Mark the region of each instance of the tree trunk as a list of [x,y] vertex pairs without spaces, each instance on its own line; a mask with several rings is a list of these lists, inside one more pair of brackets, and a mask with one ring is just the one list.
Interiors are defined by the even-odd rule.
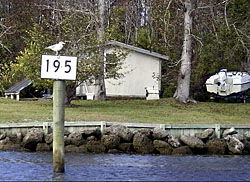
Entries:
[[184,16],[184,37],[182,54],[181,59],[181,65],[178,77],[178,83],[177,88],[173,97],[177,100],[181,102],[186,103],[190,101],[189,99],[190,89],[191,66],[192,52],[192,39],[191,35],[192,29],[192,18],[193,4],[192,0],[185,0],[184,5],[185,5]]
[[67,106],[71,106],[71,102],[73,98],[75,95],[76,87],[75,83],[71,83],[73,84],[67,84],[66,89],[66,94],[65,103]]
[[104,15],[105,7],[104,0],[99,0],[98,5],[98,14],[99,12],[98,19],[99,19],[97,28],[98,40],[100,46],[99,47],[99,64],[101,64],[100,67],[100,74],[96,80],[95,81],[95,95],[94,99],[97,100],[105,100],[106,98],[106,93],[104,77],[104,45],[103,47],[105,29],[104,18],[105,18]]

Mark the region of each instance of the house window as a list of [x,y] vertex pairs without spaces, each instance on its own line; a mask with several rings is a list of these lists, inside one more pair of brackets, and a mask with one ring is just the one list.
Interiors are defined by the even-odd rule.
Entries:
[[117,56],[114,54],[106,54],[105,67],[105,72],[107,77],[114,77],[116,73],[117,69],[116,68],[118,63]]

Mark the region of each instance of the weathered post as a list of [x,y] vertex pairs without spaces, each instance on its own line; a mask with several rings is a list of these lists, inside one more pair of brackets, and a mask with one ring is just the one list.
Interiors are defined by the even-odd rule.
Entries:
[[64,171],[64,125],[65,105],[65,81],[63,80],[55,80],[53,86],[53,136],[53,164],[54,172],[59,173],[63,173]]
[[[42,55],[41,68],[41,78],[48,79],[54,79],[53,88],[53,168],[55,173],[63,173],[65,169],[64,168],[64,125],[65,105],[66,85],[65,80],[76,80],[77,62],[77,57],[69,56],[46,55]],[[53,46],[47,47],[50,49],[55,48]],[[53,51],[59,51],[58,49]]]
[[219,140],[221,136],[220,131],[221,127],[220,124],[216,124],[215,127],[215,133],[218,139],[219,137]]

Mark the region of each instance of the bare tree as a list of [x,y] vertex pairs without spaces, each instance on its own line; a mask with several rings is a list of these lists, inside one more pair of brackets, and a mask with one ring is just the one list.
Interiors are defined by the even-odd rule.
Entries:
[[[5,52],[6,50],[8,54],[12,54],[12,52],[10,48],[6,45],[6,41],[3,41],[6,39],[6,35],[9,35],[13,33],[13,29],[14,27],[7,24],[6,23],[6,17],[10,10],[10,3],[7,1],[3,1],[1,2],[0,3],[0,49],[4,49]],[[7,68],[5,60],[4,61],[1,57],[0,64],[0,81],[2,81],[2,77],[9,71]],[[1,83],[0,86],[1,88]],[[1,89],[0,91],[1,93]]]
[[192,24],[193,18],[192,13],[194,9],[194,5],[193,0],[185,0],[184,3],[184,36],[182,53],[181,58],[181,65],[178,77],[178,84],[174,96],[175,99],[181,102],[186,103],[190,101],[189,95],[190,93],[190,87],[191,69],[192,49]]
[[103,44],[104,42],[105,24],[104,19],[105,5],[104,0],[99,0],[98,3],[98,19],[97,32],[99,47],[99,53],[98,57],[100,65],[100,74],[96,80],[95,83],[95,100],[105,100],[106,98],[106,94],[104,76],[104,48]]
[[12,30],[14,27],[9,25],[6,25],[6,17],[9,13],[10,9],[10,2],[6,1],[1,1],[0,4],[0,46],[5,49],[10,53],[12,53],[10,49],[3,43],[4,36],[8,34],[12,34],[13,33]]

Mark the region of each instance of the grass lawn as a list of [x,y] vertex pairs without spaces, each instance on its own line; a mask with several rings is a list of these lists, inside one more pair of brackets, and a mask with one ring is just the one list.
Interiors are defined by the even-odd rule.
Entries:
[[[196,104],[182,104],[177,102],[171,98],[151,101],[143,100],[120,100],[96,101],[76,100],[72,101],[72,107],[66,107],[65,112],[65,121],[94,121],[125,122],[148,123],[175,124],[250,124],[250,103],[242,104],[244,103],[227,103],[205,102],[199,102]],[[52,121],[53,109],[53,105],[52,101],[18,101],[4,98],[0,98],[0,122],[22,122],[45,121]]]

